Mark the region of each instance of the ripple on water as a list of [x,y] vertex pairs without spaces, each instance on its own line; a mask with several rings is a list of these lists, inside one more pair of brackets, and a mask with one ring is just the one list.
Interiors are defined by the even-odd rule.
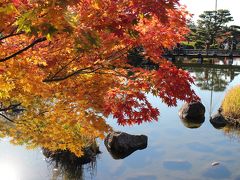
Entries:
[[207,145],[195,142],[187,144],[186,145],[190,150],[200,152],[210,153],[214,152],[214,148],[211,147]]
[[240,180],[240,175],[239,175],[233,180]]
[[207,178],[216,179],[223,179],[230,178],[231,174],[231,173],[226,167],[222,165],[217,165],[219,166],[213,166],[209,167],[204,171],[202,175]]
[[157,177],[155,176],[146,175],[142,176],[138,176],[136,177],[127,178],[127,180],[157,180]]
[[179,160],[170,160],[172,161],[167,161],[163,162],[163,166],[165,169],[177,171],[183,171],[188,170],[192,168],[192,164],[187,161]]

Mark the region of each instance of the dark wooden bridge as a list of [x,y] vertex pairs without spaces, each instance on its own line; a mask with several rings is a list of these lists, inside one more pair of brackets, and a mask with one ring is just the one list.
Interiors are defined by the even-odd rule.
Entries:
[[231,58],[240,57],[240,50],[228,50],[210,49],[207,50],[203,49],[175,49],[172,51],[170,51],[164,54],[165,57],[171,57],[169,58],[176,57],[181,57],[198,58],[222,58],[226,57]]

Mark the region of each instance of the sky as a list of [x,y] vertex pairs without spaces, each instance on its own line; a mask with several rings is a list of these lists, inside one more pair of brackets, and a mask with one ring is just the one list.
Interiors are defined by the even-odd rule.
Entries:
[[[189,12],[193,14],[194,14],[193,20],[195,21],[197,20],[199,15],[204,11],[209,10],[215,10],[215,1],[217,0],[180,0],[181,4],[182,4],[186,5]],[[218,0],[218,9],[228,9],[233,17],[234,18],[234,22],[231,22],[231,24],[238,25],[240,25],[240,0]]]

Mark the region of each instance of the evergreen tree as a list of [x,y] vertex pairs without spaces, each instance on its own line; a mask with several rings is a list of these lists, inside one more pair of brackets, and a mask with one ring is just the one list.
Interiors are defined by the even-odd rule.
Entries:
[[217,43],[217,38],[220,38],[224,36],[226,32],[228,32],[229,29],[227,25],[229,22],[233,21],[233,18],[230,13],[229,10],[225,10],[221,9],[223,10],[213,11],[204,11],[204,13],[199,16],[201,18],[196,22],[198,23],[197,27],[196,38],[206,43],[209,42],[210,45]]

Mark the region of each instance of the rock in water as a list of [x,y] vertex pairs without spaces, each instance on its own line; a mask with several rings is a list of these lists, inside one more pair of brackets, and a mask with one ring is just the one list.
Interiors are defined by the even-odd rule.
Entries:
[[225,127],[227,124],[227,122],[223,116],[218,112],[219,113],[217,113],[210,118],[210,122],[213,126],[214,127],[218,129]]
[[220,165],[220,162],[215,162],[211,163],[211,166],[215,166]]
[[205,109],[204,105],[200,102],[193,102],[189,103],[185,103],[179,111],[179,115],[181,119],[184,119],[193,121],[197,120],[195,121],[204,121],[205,117]]
[[124,132],[112,132],[108,134],[104,141],[104,143],[107,149],[114,159],[122,159],[128,156],[134,152],[134,151],[139,150],[145,149],[147,146],[148,137],[144,135],[131,135]]

